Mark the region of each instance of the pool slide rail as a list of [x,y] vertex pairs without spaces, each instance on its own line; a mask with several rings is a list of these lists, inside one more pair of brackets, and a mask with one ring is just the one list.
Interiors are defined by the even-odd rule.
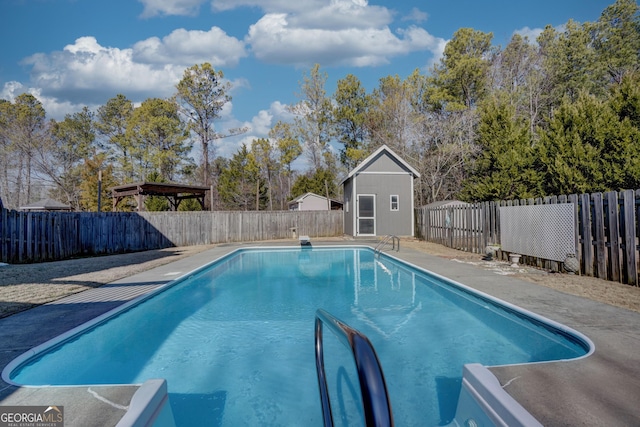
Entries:
[[329,396],[324,365],[323,338],[323,325],[327,326],[346,347],[350,348],[356,365],[361,392],[365,421],[366,426],[394,426],[390,401],[382,369],[376,353],[370,341],[366,336],[342,322],[324,310],[318,308],[316,312],[315,331],[315,350],[316,366],[325,427],[333,427],[333,418]]
[[[382,251],[387,244],[391,241],[392,249],[399,253],[400,247],[400,238],[395,235],[386,235],[376,246],[374,249],[374,255],[379,256]],[[397,246],[395,245],[397,241]]]

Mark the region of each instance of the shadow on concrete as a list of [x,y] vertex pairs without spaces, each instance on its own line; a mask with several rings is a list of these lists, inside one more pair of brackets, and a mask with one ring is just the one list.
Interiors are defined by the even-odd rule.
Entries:
[[[33,348],[68,331],[118,307],[124,303],[161,285],[168,282],[169,281],[137,282],[112,284],[77,294],[0,319],[0,342],[3,346],[0,350],[0,367],[4,368],[7,364],[20,355]],[[18,388],[0,380],[0,401],[5,398]]]

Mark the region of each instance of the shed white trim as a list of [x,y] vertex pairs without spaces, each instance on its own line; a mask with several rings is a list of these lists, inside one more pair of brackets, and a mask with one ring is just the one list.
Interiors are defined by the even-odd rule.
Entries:
[[[355,175],[362,173],[368,173],[361,170],[366,167],[381,153],[385,151],[392,157],[401,164],[408,170],[416,177],[419,178],[420,176],[419,172],[410,165],[405,161],[386,145],[383,145],[375,151],[364,160],[347,175],[340,183],[342,185],[346,181],[351,178]],[[383,175],[387,172],[382,172]]]

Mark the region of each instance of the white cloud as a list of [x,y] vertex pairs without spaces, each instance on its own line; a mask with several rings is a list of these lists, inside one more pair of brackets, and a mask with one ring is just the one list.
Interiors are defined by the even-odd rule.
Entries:
[[178,29],[161,39],[157,37],[152,37],[136,43],[133,47],[133,54],[132,59],[137,62],[152,64],[163,64],[176,63],[184,65],[191,65],[199,63],[208,62],[217,68],[237,65],[240,59],[247,55],[243,42],[233,37],[228,36],[223,30],[217,27],[213,27],[208,31],[203,31]]
[[410,40],[412,46],[415,46],[415,50],[427,50],[431,52],[432,56],[429,60],[427,66],[429,68],[435,64],[443,57],[445,48],[448,40],[433,36],[422,28],[413,26],[405,30],[399,30],[399,33],[403,35],[405,39]]
[[100,46],[94,37],[81,37],[74,44],[65,46],[64,50],[45,54],[36,54],[24,60],[24,63],[32,66],[31,75],[32,84],[40,88],[45,96],[65,96],[71,103],[80,97],[86,100],[100,102],[104,94],[126,93],[129,97],[138,94],[153,94],[153,96],[168,96],[181,76],[184,67],[172,64],[156,65],[137,63],[132,59],[132,50]]
[[[396,57],[416,52],[431,52],[435,61],[442,55],[446,41],[430,34],[424,29],[413,25],[392,31],[394,11],[381,6],[371,5],[364,0],[140,0],[145,7],[144,16],[197,14],[203,4],[209,4],[215,12],[242,7],[253,7],[264,11],[265,15],[248,28],[244,41],[234,38],[218,27],[211,27],[208,31],[177,29],[164,36],[152,37],[125,47],[105,47],[93,36],[82,37],[58,51],[34,54],[22,62],[31,67],[31,81],[24,85],[36,89],[21,89],[37,93],[50,115],[79,111],[82,106],[101,105],[120,92],[137,103],[149,97],[167,97],[175,93],[175,85],[182,77],[185,68],[198,63],[209,62],[218,69],[236,66],[250,52],[261,62],[308,67],[317,62],[324,66],[374,66],[389,63]],[[247,122],[259,137],[264,137],[273,123],[288,114],[282,104],[276,102]],[[233,82],[232,92],[251,87],[246,79],[240,78]],[[424,20],[426,16],[416,8],[410,15],[414,21]],[[223,112],[226,121],[233,119],[230,103]],[[6,85],[2,92],[16,89]]]
[[235,127],[247,127],[250,133],[257,138],[263,138],[267,137],[269,132],[277,121],[291,121],[294,117],[292,113],[289,112],[287,105],[283,104],[279,101],[273,101],[267,110],[261,110],[252,118],[250,122],[246,122]]
[[386,26],[378,28],[351,28],[339,30],[315,29],[300,28],[290,25],[287,14],[267,14],[256,23],[250,27],[246,41],[250,44],[256,57],[266,62],[305,65],[316,63],[328,65],[374,66],[388,63],[392,57],[409,53],[413,51],[428,50],[437,51],[444,40],[432,36],[425,30],[415,27],[400,31],[398,37]]
[[538,36],[543,32],[543,28],[536,28],[532,29],[528,27],[524,27],[520,29],[515,31],[514,30],[514,34],[518,34],[522,36],[522,37],[526,37],[528,38],[530,43],[535,43],[537,39]]
[[393,19],[392,14],[389,10],[383,7],[375,6],[368,6],[365,1],[333,0],[329,4],[319,8],[313,9],[307,9],[302,12],[289,15],[289,25],[296,28],[338,30],[347,29],[352,29],[381,28],[391,23]]
[[230,94],[233,96],[234,93],[241,89],[250,89],[251,85],[249,81],[245,78],[242,77],[237,79],[229,80],[229,82],[231,85],[231,89]]
[[427,21],[429,15],[425,12],[422,11],[415,7],[410,11],[410,13],[402,18],[402,21],[412,21],[417,23],[421,23]]
[[260,135],[264,135],[268,134],[269,130],[271,129],[273,116],[270,112],[265,110],[261,110],[256,116],[254,116],[251,122],[251,128],[253,132]]
[[[405,28],[395,33],[390,29],[395,11],[382,6],[371,5],[365,0],[209,0],[212,10],[219,12],[245,7],[258,9],[266,13],[256,23],[250,26],[245,41],[250,47],[253,54],[260,60],[271,63],[305,66],[313,64],[349,66],[375,66],[389,63],[393,57],[419,51],[430,51],[437,57],[444,41],[434,37],[424,30],[413,27]],[[211,37],[213,29],[206,35],[172,33],[161,41],[154,37],[136,45],[136,57],[162,59],[174,56],[200,55]],[[184,13],[198,9],[205,0],[141,0],[145,5],[146,10],[153,10],[160,14]],[[228,51],[223,50],[219,58],[224,58],[229,62],[236,63],[245,53],[239,49],[239,41],[229,38]],[[427,19],[427,14],[415,8],[403,20],[422,22]],[[186,41],[197,41],[193,46]],[[216,37],[220,42],[226,38]]]
[[233,156],[244,143],[249,147],[254,139],[263,138],[267,138],[269,132],[274,125],[279,121],[289,122],[293,120],[293,116],[289,111],[287,105],[277,101],[273,101],[267,110],[261,110],[249,121],[241,123],[230,119],[220,125],[225,129],[246,127],[249,130],[244,134],[233,137],[220,139],[215,142],[216,150],[216,155],[229,158]]
[[289,109],[289,105],[281,103],[280,101],[275,101],[270,105],[270,109],[269,111],[273,114],[274,118],[274,122],[281,121],[288,122],[293,120],[294,116]]
[[7,100],[13,102],[16,97],[21,94],[27,92],[24,88],[23,84],[19,82],[15,81],[10,81],[5,83],[0,93],[0,99]]
[[316,10],[327,4],[327,0],[241,0],[211,0],[212,9],[219,11],[231,10],[242,7],[254,7],[269,13],[273,12],[300,13],[311,10]]
[[124,49],[101,46],[94,37],[81,37],[72,44],[65,46],[62,51],[57,51],[47,54],[39,53],[25,59],[24,63],[31,66],[31,84],[40,89],[43,96],[58,98],[61,103],[67,102],[74,103],[85,102],[103,103],[109,98],[121,92],[133,100],[151,97],[167,97],[172,95],[175,90],[175,85],[182,77],[184,69],[197,63],[209,62],[216,67],[237,65],[240,58],[247,55],[243,42],[228,36],[216,26],[209,31],[198,31],[176,30],[162,39],[154,37],[137,43],[130,49]]
[[191,16],[196,15],[199,11],[201,4],[206,2],[206,0],[139,0],[144,6],[142,17],[147,18],[159,15],[182,15]]
[[430,34],[422,28],[414,26],[408,27],[410,28],[398,30],[398,33],[403,36],[403,39],[407,50],[424,50],[437,51],[445,45],[446,45],[446,41],[444,39],[436,37]]
[[[165,16],[177,15],[184,16],[190,16],[197,15],[200,9],[202,4],[209,3],[213,11],[225,11],[245,7],[249,7],[258,8],[266,12],[303,12],[311,9],[315,10],[326,4],[328,0],[299,0],[295,1],[287,0],[139,0],[144,6],[142,17],[148,18],[160,15]],[[364,0],[355,0],[353,1],[361,4]]]
[[[543,28],[536,28],[532,29],[526,26],[518,30],[514,31],[513,35],[518,34],[523,37],[527,37],[530,44],[537,44],[537,39],[544,30]],[[566,30],[566,24],[561,24],[553,27],[553,29],[558,33],[564,33]]]
[[[386,7],[371,5],[365,0],[212,0],[212,9],[221,11],[242,7],[256,7],[266,12],[264,16],[251,26],[245,40],[251,47],[253,53],[257,58],[266,62],[302,66],[308,66],[314,63],[329,65],[374,66],[389,63],[394,56],[403,55],[416,51],[431,51],[437,55],[444,40],[435,38],[425,31],[411,27],[394,34],[389,27],[393,20],[394,12]],[[426,14],[414,8],[410,16],[412,20],[420,22],[426,19]]]
[[47,113],[47,117],[57,120],[63,120],[66,115],[79,111],[85,106],[92,110],[98,109],[98,105],[75,104],[69,101],[60,101],[56,98],[43,96],[40,88],[25,87],[22,83],[14,81],[6,82],[0,92],[0,99],[5,99],[13,102],[17,96],[24,93],[28,93],[32,95],[41,102],[43,107]]

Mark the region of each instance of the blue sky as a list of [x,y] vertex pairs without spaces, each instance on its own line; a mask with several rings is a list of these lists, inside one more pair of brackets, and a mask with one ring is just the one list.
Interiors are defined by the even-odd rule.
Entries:
[[0,0],[0,98],[10,99],[24,92],[32,93],[42,102],[50,118],[61,119],[85,106],[95,109],[120,92],[136,103],[151,97],[167,97],[173,94],[185,68],[208,61],[232,83],[232,101],[217,124],[218,130],[249,125],[250,131],[243,136],[218,141],[218,155],[230,156],[240,144],[265,135],[277,121],[291,119],[285,107],[298,102],[299,84],[304,75],[316,62],[328,73],[327,94],[333,94],[336,81],[350,73],[356,75],[370,91],[376,86],[380,78],[396,74],[404,78],[418,67],[425,72],[440,56],[446,43],[458,28],[469,27],[494,34],[493,44],[504,46],[515,32],[535,37],[547,24],[558,28],[571,19],[580,22],[595,21],[612,0],[301,0]]

